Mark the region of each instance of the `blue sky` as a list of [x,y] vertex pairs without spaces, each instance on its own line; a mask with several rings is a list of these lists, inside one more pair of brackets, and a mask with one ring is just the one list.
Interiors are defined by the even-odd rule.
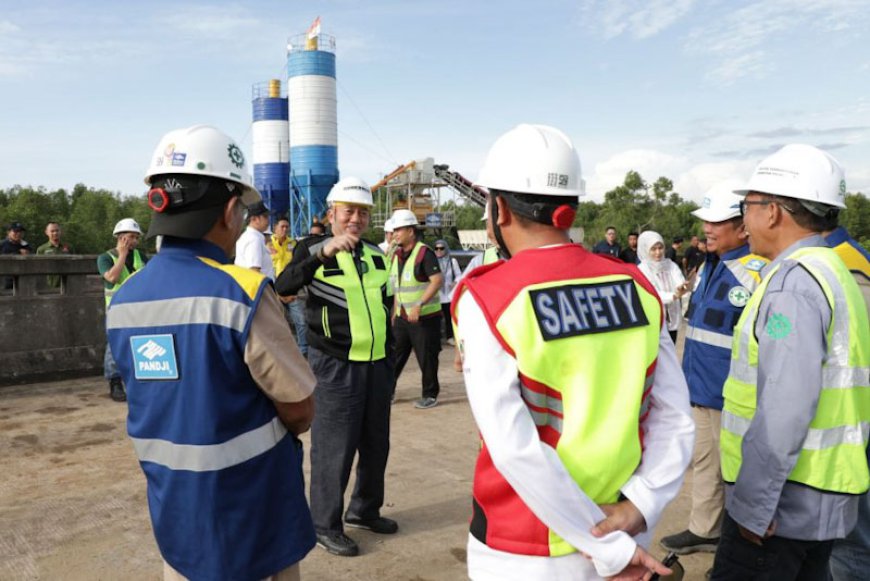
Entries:
[[529,1],[430,0],[186,2],[77,0],[0,2],[0,187],[23,185],[70,188],[77,182],[130,194],[143,193],[142,177],[152,150],[164,131],[197,123],[211,123],[234,135],[250,155],[251,85],[275,77],[286,81],[286,38],[305,32],[314,17],[322,16],[323,32],[336,36],[340,172],[375,181],[401,163],[430,156],[474,179],[490,144],[502,133],[522,121],[555,125],[570,135],[580,151],[589,199],[597,200],[634,168],[650,182],[662,174],[674,180],[676,191],[696,201],[718,179],[747,177],[760,158],[787,142],[811,143],[829,150],[845,166],[849,191],[870,191],[870,0],[549,0]]

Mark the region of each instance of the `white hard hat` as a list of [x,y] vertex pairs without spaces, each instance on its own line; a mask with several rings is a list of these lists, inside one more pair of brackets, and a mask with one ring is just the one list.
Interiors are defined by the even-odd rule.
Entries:
[[399,209],[395,210],[390,220],[394,229],[411,226],[415,227],[419,225],[417,218],[411,210],[407,209]]
[[704,221],[714,223],[723,222],[740,216],[739,204],[742,198],[733,191],[744,183],[736,179],[729,179],[716,184],[706,192],[700,208],[692,212],[692,215]]
[[843,169],[831,155],[813,146],[801,144],[791,144],[785,146],[762,161],[756,168],[745,188],[733,190],[737,194],[744,197],[751,191],[797,199],[842,209],[846,207],[845,203],[846,185]]
[[138,223],[134,219],[130,218],[125,218],[116,223],[113,231],[113,235],[116,236],[121,233],[128,233],[128,232],[140,234],[141,236],[142,232]]
[[385,221],[384,225],[384,229],[383,227],[385,233],[391,233],[394,231],[394,227],[392,223],[392,220],[393,219],[389,218]]
[[490,149],[475,185],[497,190],[526,194],[579,197],[585,194],[579,156],[571,140],[562,132],[552,127],[541,125],[521,124],[501,136]]
[[354,177],[346,177],[338,181],[331,189],[326,199],[327,203],[330,205],[337,203],[346,203],[367,206],[373,206],[373,201],[370,187],[361,179]]
[[242,185],[242,200],[245,205],[250,205],[262,199],[252,184],[252,179],[247,169],[244,156],[240,148],[232,138],[214,127],[206,125],[196,125],[188,128],[173,130],[164,135],[155,149],[144,179],[145,183],[150,186],[154,176],[165,174],[185,174],[216,177]]

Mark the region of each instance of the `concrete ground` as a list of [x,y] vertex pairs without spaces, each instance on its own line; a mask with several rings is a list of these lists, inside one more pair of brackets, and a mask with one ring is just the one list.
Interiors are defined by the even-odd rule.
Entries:
[[[129,580],[161,580],[163,566],[151,532],[145,497],[145,482],[124,429],[126,406],[111,401],[103,378],[86,378],[57,383],[36,384],[0,389],[0,579]],[[420,374],[413,357],[400,381],[392,414],[392,449],[387,475],[387,500],[382,514],[398,520],[401,529],[396,536],[380,536],[352,529],[347,533],[360,543],[362,554],[355,558],[332,557],[316,547],[301,564],[304,580],[370,580],[374,579],[424,581],[465,579],[465,555],[473,467],[478,447],[477,433],[467,404],[460,375],[452,370],[453,349],[447,346],[441,357],[442,394],[438,408],[416,411],[411,404],[419,396]],[[662,558],[665,552],[656,543],[661,536],[683,530],[688,519],[690,482],[669,508],[658,528],[653,553]],[[712,554],[682,557],[688,580],[700,580],[712,563]]]

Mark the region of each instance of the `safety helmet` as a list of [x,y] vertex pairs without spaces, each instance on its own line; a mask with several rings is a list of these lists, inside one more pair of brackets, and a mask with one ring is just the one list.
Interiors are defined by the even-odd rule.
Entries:
[[541,125],[521,124],[501,136],[490,149],[475,185],[487,188],[523,194],[578,197],[585,194],[579,156],[571,140],[562,132],[552,127]]
[[390,220],[394,229],[411,226],[415,227],[420,225],[416,216],[410,209],[400,209],[395,210]]
[[719,223],[740,216],[739,204],[742,198],[733,191],[744,183],[736,179],[728,179],[716,184],[706,192],[700,208],[692,212],[692,215],[706,222]]
[[116,223],[113,232],[113,236],[117,236],[122,233],[136,233],[141,235],[142,233],[140,226],[133,218],[125,218]]
[[154,177],[163,174],[184,174],[215,177],[239,184],[242,188],[242,200],[245,205],[250,205],[262,199],[260,193],[252,186],[252,179],[245,162],[245,158],[239,146],[231,137],[214,127],[206,125],[195,125],[190,127],[171,131],[164,135],[154,151],[144,179],[145,183],[150,186]]
[[370,187],[364,181],[359,178],[353,177],[345,177],[338,181],[331,189],[326,199],[327,203],[330,205],[337,203],[344,203],[368,206],[373,206],[373,201]]
[[385,221],[383,229],[385,233],[391,233],[394,231],[394,227],[391,218],[389,218]]
[[843,170],[835,158],[829,154],[813,146],[802,144],[791,144],[785,146],[762,161],[756,168],[748,183],[741,189],[735,189],[734,193],[744,197],[751,191],[797,199],[811,204],[806,206],[811,209],[812,203],[841,209],[845,208],[846,183]]

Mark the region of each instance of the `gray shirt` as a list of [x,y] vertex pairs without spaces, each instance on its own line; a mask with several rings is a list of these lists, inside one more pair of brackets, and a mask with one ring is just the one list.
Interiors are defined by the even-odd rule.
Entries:
[[856,524],[858,496],[825,492],[786,480],[793,469],[815,413],[822,386],[822,368],[827,352],[826,331],[831,323],[832,313],[824,293],[811,274],[788,256],[801,247],[827,246],[822,236],[814,235],[794,243],[762,270],[762,276],[778,265],[782,265],[770,280],[760,305],[754,331],[759,346],[758,359],[757,410],[745,435],[742,446],[742,464],[735,484],[726,486],[726,508],[730,516],[744,528],[763,536],[771,522],[776,522],[775,536],[800,540],[826,540],[844,537]]

